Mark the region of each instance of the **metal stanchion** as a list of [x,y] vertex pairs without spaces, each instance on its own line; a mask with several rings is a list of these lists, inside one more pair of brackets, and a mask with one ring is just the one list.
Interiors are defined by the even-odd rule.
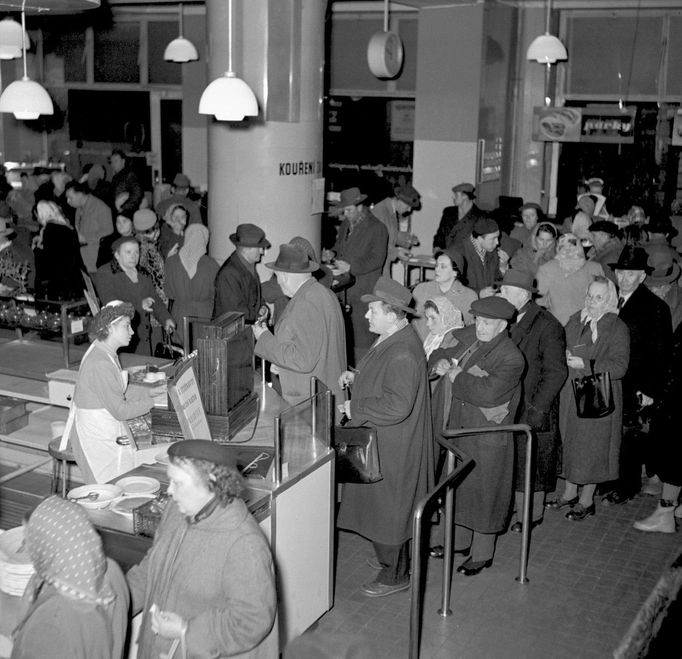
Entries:
[[527,572],[527,565],[529,549],[529,543],[531,524],[532,480],[532,460],[533,434],[529,426],[522,425],[518,428],[523,430],[526,436],[526,453],[524,483],[524,496],[520,555],[519,574],[516,578],[518,582],[523,584],[528,583]]
[[[454,500],[454,488],[448,487],[445,498],[444,543],[443,572],[441,594],[441,606],[438,610],[438,614],[444,617],[452,616],[452,611],[449,607],[451,587],[451,581],[453,558],[453,544]],[[447,461],[447,473],[450,474],[454,472],[455,468],[455,456],[453,452],[449,451]]]

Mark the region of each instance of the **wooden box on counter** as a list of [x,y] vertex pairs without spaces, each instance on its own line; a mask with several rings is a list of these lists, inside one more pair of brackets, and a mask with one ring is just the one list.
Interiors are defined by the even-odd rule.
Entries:
[[15,398],[4,396],[0,396],[0,434],[8,434],[26,426],[28,423],[28,415],[25,401]]

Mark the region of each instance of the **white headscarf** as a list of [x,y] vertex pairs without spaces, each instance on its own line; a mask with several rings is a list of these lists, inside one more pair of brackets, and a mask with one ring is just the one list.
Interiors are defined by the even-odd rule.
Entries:
[[427,360],[433,351],[440,346],[446,334],[450,331],[464,326],[462,314],[460,310],[455,307],[449,299],[443,296],[439,296],[430,300],[437,308],[437,312],[441,319],[443,327],[443,331],[437,334],[430,331],[424,340],[424,348]]
[[555,259],[558,261],[561,270],[565,277],[578,271],[584,264],[586,260],[583,247],[578,237],[571,233],[567,233],[560,236],[557,242],[556,253]]
[[589,284],[591,286],[595,281],[606,284],[607,288],[607,298],[602,305],[597,313],[592,314],[588,311],[586,303],[581,311],[580,318],[583,324],[589,321],[591,332],[592,342],[596,343],[598,337],[597,324],[600,319],[607,313],[618,313],[618,296],[615,285],[608,279],[604,277],[600,277]]
[[202,256],[206,254],[209,236],[209,232],[207,228],[201,224],[194,223],[188,226],[185,230],[183,246],[178,250],[179,257],[191,280],[196,273],[198,263]]

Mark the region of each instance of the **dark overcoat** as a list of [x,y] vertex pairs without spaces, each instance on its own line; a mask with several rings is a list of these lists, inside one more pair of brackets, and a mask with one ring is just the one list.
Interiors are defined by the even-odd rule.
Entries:
[[[510,337],[525,356],[526,366],[522,382],[523,393],[517,417],[517,423],[527,423],[535,432],[537,445],[534,485],[534,490],[550,492],[555,489],[558,470],[560,450],[559,417],[559,393],[566,379],[568,371],[566,364],[564,328],[552,314],[534,302],[530,302],[520,320],[510,327]],[[523,491],[525,474],[526,442],[517,440],[517,454],[515,484],[516,491]]]
[[236,249],[225,262],[219,270],[215,280],[215,292],[214,319],[228,311],[235,311],[244,313],[245,322],[250,323],[255,322],[262,303],[261,284],[256,274],[248,268]]
[[[630,338],[627,326],[614,313],[606,313],[597,323],[597,341],[593,342],[590,328],[583,325],[580,320],[580,312],[576,312],[569,320],[565,328],[567,349],[574,355],[582,358],[586,368],[582,369],[569,368],[568,378],[562,389],[560,397],[560,428],[563,445],[563,472],[567,480],[580,484],[591,484],[615,480],[619,474],[619,458],[622,433],[623,401],[622,380],[627,370],[630,352]],[[615,409],[612,414],[598,419],[585,419],[577,417],[575,397],[572,386],[572,379],[590,374],[590,360],[595,360],[594,373],[610,372]]]
[[[464,371],[458,374],[452,384],[452,398],[448,425],[449,429],[472,428],[510,424],[514,422],[521,395],[521,383],[525,362],[522,354],[504,331],[489,342],[480,343],[463,366]],[[455,522],[480,533],[499,533],[505,529],[512,501],[514,466],[514,439],[512,433],[492,433],[455,438],[452,443],[475,461],[474,468],[464,479],[456,490]],[[475,325],[455,332],[462,342],[454,348],[444,350],[437,355],[458,358],[476,340]],[[487,419],[481,408],[491,408],[507,404],[507,412],[499,424]],[[475,375],[470,370],[475,366],[486,373]]]
[[386,227],[370,213],[351,230],[349,220],[344,220],[340,225],[334,249],[338,258],[350,264],[350,272],[355,278],[355,283],[346,290],[346,301],[351,307],[352,338],[352,343],[356,357],[361,357],[371,345],[375,337],[369,331],[367,321],[364,317],[368,306],[360,300],[361,296],[372,292],[375,285],[382,272],[387,253],[388,241],[388,233]]
[[424,352],[421,343],[412,327],[408,325],[369,350],[359,364],[352,389],[351,412],[353,425],[376,426],[382,480],[372,484],[344,484],[338,519],[338,526],[358,533],[375,542],[391,545],[399,545],[411,538],[414,506],[423,497],[433,484],[432,430],[430,412],[430,400]]
[[497,250],[490,252],[486,252],[483,261],[479,257],[469,236],[463,243],[455,247],[452,251],[454,260],[461,272],[467,286],[478,293],[484,288],[491,286],[501,277],[499,266],[499,258]]
[[483,211],[474,203],[467,213],[460,220],[459,215],[459,211],[457,206],[448,206],[443,209],[442,216],[436,234],[434,235],[433,244],[434,249],[448,249],[453,246],[457,246],[464,242],[471,234],[474,225],[477,219],[488,215]]

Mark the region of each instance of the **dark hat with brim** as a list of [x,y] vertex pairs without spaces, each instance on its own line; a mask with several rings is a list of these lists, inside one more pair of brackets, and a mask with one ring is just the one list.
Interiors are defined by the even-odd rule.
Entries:
[[421,207],[421,195],[410,183],[404,183],[395,188],[395,196],[409,206],[413,210],[419,210]]
[[454,193],[461,192],[465,193],[472,198],[476,197],[475,196],[475,188],[473,184],[465,182],[452,186],[452,192]]
[[340,209],[350,206],[357,206],[367,199],[367,195],[362,193],[358,187],[353,187],[341,191],[338,201],[334,202],[333,206]]
[[536,293],[537,291],[534,285],[534,275],[520,270],[508,269],[500,283],[501,286],[512,286],[523,289],[531,293]]
[[378,280],[371,294],[366,294],[361,296],[361,301],[367,303],[376,301],[380,301],[401,309],[406,312],[415,315],[419,315],[413,307],[409,306],[412,300],[412,295],[408,289],[400,284],[396,281],[382,275]]
[[168,448],[167,453],[171,461],[175,458],[185,458],[203,460],[219,465],[230,467],[236,469],[237,465],[234,454],[228,447],[213,441],[200,439],[194,440],[184,440],[173,443]]
[[648,257],[646,251],[640,247],[627,245],[622,250],[617,262],[608,264],[612,270],[640,270],[649,273],[651,269],[648,264]]
[[319,264],[311,260],[308,254],[294,245],[288,244],[281,244],[279,253],[277,257],[276,261],[264,264],[269,268],[276,271],[292,273],[308,273],[313,272],[319,269]]
[[470,312],[473,316],[495,319],[510,320],[516,311],[516,308],[504,298],[497,296],[490,296],[472,302]]
[[656,249],[649,252],[648,263],[650,272],[645,281],[646,285],[658,286],[670,283],[679,279],[681,273],[681,269],[678,263],[674,261],[670,252],[665,249]]
[[591,233],[597,232],[601,232],[609,235],[613,237],[620,237],[621,232],[618,226],[613,222],[606,220],[601,220],[599,221],[593,222],[589,229]]
[[642,227],[650,233],[664,234],[669,238],[677,236],[678,231],[667,218],[655,217]]
[[271,247],[271,243],[266,239],[264,230],[254,224],[246,223],[237,225],[236,232],[229,236],[230,241],[238,247],[257,247],[267,249]]

